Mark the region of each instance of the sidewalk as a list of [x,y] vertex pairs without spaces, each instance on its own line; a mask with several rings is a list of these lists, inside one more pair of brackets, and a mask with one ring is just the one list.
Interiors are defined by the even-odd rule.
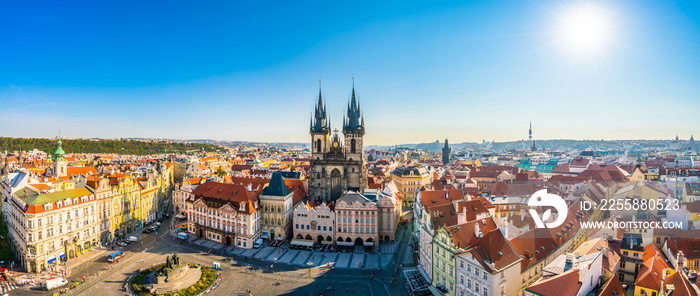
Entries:
[[97,258],[105,255],[109,250],[105,248],[95,248],[84,253],[76,258],[71,259],[67,262],[58,264],[53,267],[53,271],[50,269],[37,274],[33,274],[25,272],[12,272],[15,274],[14,279],[18,283],[23,281],[33,279],[36,286],[52,278],[59,277],[64,270],[66,272],[64,277],[68,279],[74,268],[88,261],[93,261]]

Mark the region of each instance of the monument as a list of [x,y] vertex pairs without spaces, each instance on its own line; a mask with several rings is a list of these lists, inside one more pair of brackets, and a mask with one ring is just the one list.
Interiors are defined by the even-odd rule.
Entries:
[[194,285],[200,278],[202,273],[200,268],[196,266],[191,266],[184,262],[180,262],[180,259],[176,253],[171,256],[167,256],[165,263],[162,267],[146,275],[143,281],[144,287],[147,290],[151,293],[165,293],[180,290]]

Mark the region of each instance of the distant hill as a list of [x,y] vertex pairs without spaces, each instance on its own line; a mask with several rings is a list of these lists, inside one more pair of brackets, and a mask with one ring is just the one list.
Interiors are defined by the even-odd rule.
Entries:
[[[153,142],[119,139],[121,140],[107,139],[62,139],[62,148],[67,153],[114,153],[119,154],[142,155],[177,152],[200,151],[203,147],[206,152],[221,150],[212,144],[194,143]],[[27,151],[37,149],[53,155],[56,148],[56,140],[40,138],[22,138],[0,137],[0,149],[12,152],[20,150]]]

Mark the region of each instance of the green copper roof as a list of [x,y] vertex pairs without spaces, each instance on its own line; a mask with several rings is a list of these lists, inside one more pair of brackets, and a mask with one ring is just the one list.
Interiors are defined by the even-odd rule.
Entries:
[[61,160],[65,160],[64,159],[63,157],[65,153],[63,149],[62,148],[62,142],[59,133],[59,137],[57,143],[57,148],[54,153],[55,155],[55,161]]
[[80,188],[50,193],[43,194],[39,194],[28,188],[25,188],[15,193],[15,196],[19,198],[23,201],[29,205],[40,205],[54,202],[71,198],[80,197],[92,194],[93,193],[84,187]]

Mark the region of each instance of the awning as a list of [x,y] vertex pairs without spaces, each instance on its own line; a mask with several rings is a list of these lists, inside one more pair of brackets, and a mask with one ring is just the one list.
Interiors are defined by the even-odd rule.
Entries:
[[299,239],[293,239],[291,243],[289,244],[293,245],[308,246],[313,246],[314,242],[313,240]]
[[322,243],[320,244],[333,244],[333,241],[324,240],[320,242]]
[[56,261],[56,256],[50,256],[47,261],[47,263],[51,263]]
[[65,253],[63,252],[61,252],[59,256],[59,258],[62,258],[60,259],[65,260],[67,258]]
[[269,237],[269,233],[266,231],[262,231],[262,233],[261,238],[266,239]]
[[184,219],[187,217],[183,214],[179,214],[174,216],[176,217],[174,218],[180,219]]
[[429,285],[428,288],[432,294],[432,295],[439,296],[443,296],[444,294],[438,290],[435,286],[431,285]]
[[364,245],[367,246],[373,246],[374,244],[374,242],[364,242]]
[[352,242],[344,242],[341,241],[337,242],[337,245],[342,246],[352,246],[355,244]]
[[284,237],[280,236],[276,237],[275,236],[275,240],[280,240],[278,241],[284,240]]

